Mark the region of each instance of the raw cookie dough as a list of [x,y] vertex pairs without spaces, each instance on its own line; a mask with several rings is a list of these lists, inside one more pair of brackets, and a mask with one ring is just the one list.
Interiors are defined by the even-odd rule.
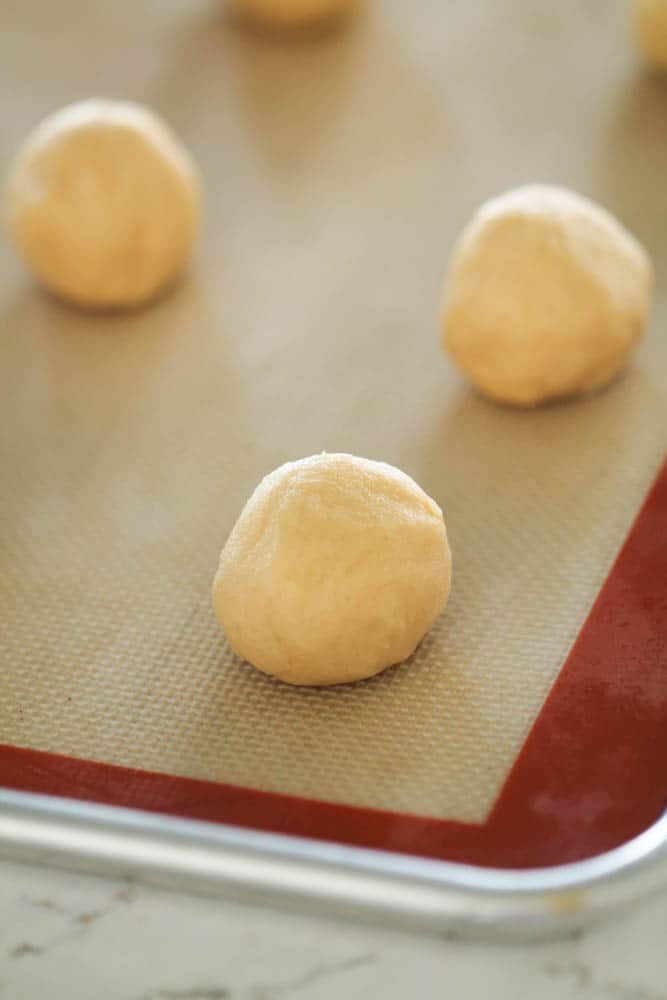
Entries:
[[347,14],[356,3],[356,0],[234,0],[236,8],[242,15],[263,26],[276,29],[293,29],[308,28],[332,22]]
[[213,607],[234,651],[261,670],[295,685],[327,685],[354,681],[371,676],[409,656],[443,609],[450,590],[451,559],[442,512],[436,503],[406,474],[387,464],[344,454],[321,454],[283,465],[262,480],[246,504],[223,549],[213,587]]
[[83,306],[105,308],[134,306],[151,298],[172,281],[189,258],[198,225],[200,197],[197,172],[189,154],[162,120],[139,104],[93,99],[67,106],[45,119],[28,137],[18,153],[10,173],[6,194],[6,218],[10,236],[29,269],[54,294]]
[[667,71],[667,0],[637,0],[634,6],[634,21],[635,33],[640,47],[647,62],[652,66],[663,71]]
[[532,185],[510,191],[483,204],[463,232],[453,252],[445,284],[442,313],[442,341],[457,365],[479,390],[498,401],[525,406],[601,387],[624,366],[632,349],[643,335],[647,321],[653,270],[644,248],[606,210],[577,194],[555,187]]

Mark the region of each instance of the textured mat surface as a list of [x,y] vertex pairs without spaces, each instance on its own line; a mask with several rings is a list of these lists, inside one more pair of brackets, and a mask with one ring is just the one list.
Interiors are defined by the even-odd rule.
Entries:
[[[436,323],[440,282],[452,241],[479,199],[531,178],[564,183],[606,204],[644,241],[655,260],[659,290],[667,278],[665,93],[638,73],[621,11],[499,5],[379,4],[346,32],[303,46],[248,36],[205,3],[135,5],[131,14],[71,0],[58,4],[58,36],[50,6],[31,0],[1,17],[0,73],[24,85],[0,88],[2,163],[35,120],[63,102],[94,93],[140,99],[164,113],[192,149],[202,168],[208,205],[206,233],[192,274],[169,298],[131,317],[97,317],[69,311],[33,289],[5,246],[0,251],[0,598],[0,741],[124,765],[357,805],[479,823],[486,817],[655,475],[667,442],[667,353],[664,298],[658,293],[650,335],[629,372],[606,391],[582,402],[521,414],[488,404],[467,391],[440,351]],[[265,678],[232,656],[210,610],[209,588],[220,548],[253,485],[277,463],[322,450],[345,450],[399,464],[436,498],[445,511],[454,557],[454,587],[448,609],[411,661],[361,685],[320,691],[291,689]]]

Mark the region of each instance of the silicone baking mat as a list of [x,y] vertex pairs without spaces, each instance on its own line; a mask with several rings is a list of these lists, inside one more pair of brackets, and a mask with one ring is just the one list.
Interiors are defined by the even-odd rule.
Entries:
[[[0,696],[0,783],[14,787],[483,864],[525,867],[579,859],[620,843],[655,820],[667,802],[667,478],[656,478],[667,446],[667,348],[665,344],[667,91],[638,71],[622,6],[583,10],[573,2],[550,9],[520,3],[467,5],[375,3],[345,29],[317,40],[278,41],[244,32],[216,4],[164,2],[112,9],[66,0],[55,8],[32,0],[0,15],[2,163],[37,118],[68,101],[93,94],[142,100],[166,115],[201,165],[207,196],[206,230],[191,274],[169,297],[132,316],[94,316],[67,309],[34,290],[5,245],[0,252],[0,619],[3,680]],[[301,691],[268,679],[234,658],[212,616],[209,591],[218,553],[245,499],[261,476],[283,461],[323,450],[343,450],[392,462],[411,474],[443,506],[454,553],[454,586],[450,605],[410,661],[360,685]],[[491,405],[467,390],[441,353],[436,332],[439,289],[450,245],[476,203],[508,186],[535,179],[566,184],[605,203],[646,243],[656,265],[657,293],[651,332],[629,371],[606,391],[578,402],[523,413]]]

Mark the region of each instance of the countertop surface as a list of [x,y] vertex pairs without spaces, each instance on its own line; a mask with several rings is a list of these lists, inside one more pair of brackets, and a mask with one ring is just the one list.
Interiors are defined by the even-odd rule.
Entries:
[[340,997],[427,998],[443,997],[547,1000],[570,997],[586,1000],[656,1000],[667,997],[667,897],[664,893],[593,929],[551,943],[517,946],[472,943],[241,904],[219,899],[199,898],[117,881],[4,862],[0,867],[0,996],[5,1000],[40,998],[78,1000],[117,998],[124,1000],[336,1000]]

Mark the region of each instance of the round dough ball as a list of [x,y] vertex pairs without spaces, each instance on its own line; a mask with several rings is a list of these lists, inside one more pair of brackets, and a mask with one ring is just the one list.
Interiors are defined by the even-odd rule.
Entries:
[[213,587],[213,606],[234,651],[259,669],[295,685],[323,685],[349,682],[368,677],[409,656],[443,609],[450,590],[451,559],[442,512],[436,503],[406,474],[387,464],[344,454],[323,454],[284,464],[262,480],[246,504],[223,549]]
[[337,20],[348,13],[356,3],[356,0],[234,0],[237,10],[244,16],[262,26],[274,29],[298,29],[315,27]]
[[624,366],[632,349],[644,333],[649,309],[653,270],[643,247],[604,209],[577,194],[555,187],[532,185],[510,191],[483,204],[463,232],[453,252],[445,285],[442,314],[443,343],[457,365],[479,390],[498,401],[524,406],[599,388]]
[[638,0],[634,6],[634,21],[635,33],[640,47],[647,62],[652,66],[663,71],[667,70],[667,0]]
[[198,177],[192,159],[164,122],[147,109],[136,104],[95,99],[73,104],[48,117],[27,137],[11,169],[6,194],[6,216],[9,232],[20,255],[39,281],[57,296],[87,307],[110,308],[135,306],[153,297],[174,279],[189,258],[199,222],[200,195]]

